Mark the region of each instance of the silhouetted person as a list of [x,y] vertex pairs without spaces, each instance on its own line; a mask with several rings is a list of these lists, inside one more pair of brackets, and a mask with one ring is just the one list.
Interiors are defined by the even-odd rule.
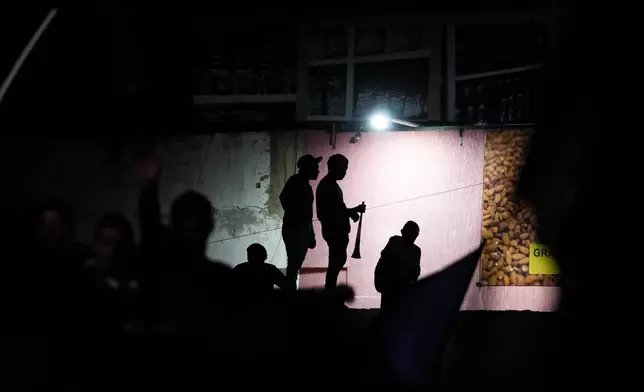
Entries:
[[37,245],[51,250],[58,249],[65,247],[72,239],[74,229],[73,214],[71,207],[67,204],[61,201],[55,200],[46,201],[39,209],[34,234]]
[[134,231],[129,221],[121,213],[109,213],[104,216],[96,227],[92,246],[93,256],[84,263],[85,269],[90,271],[99,284],[109,287],[114,290],[126,290],[138,286],[134,270],[136,253],[135,246]]
[[40,206],[37,211],[33,228],[33,241],[30,251],[39,258],[46,258],[50,260],[57,260],[57,266],[61,268],[73,268],[77,270],[91,253],[89,247],[73,241],[75,229],[74,215],[72,207],[63,201],[55,200],[49,200]]
[[[207,240],[214,227],[213,208],[208,199],[199,193],[192,191],[187,191],[176,198],[171,207],[169,224],[167,228],[162,225],[159,202],[159,191],[160,167],[143,174],[143,178],[146,182],[140,198],[141,246],[147,260],[149,270],[160,275],[157,282],[163,286],[162,291],[169,293],[176,290],[181,291],[185,289],[189,291],[207,289],[212,295],[231,286],[232,269],[222,264],[208,260],[205,255]],[[179,313],[187,311],[186,306],[180,304],[179,298],[167,298],[167,305],[173,307]],[[187,320],[173,320],[187,327]],[[210,281],[205,287],[196,283],[204,284]],[[182,296],[186,293],[176,293]],[[147,163],[154,166],[159,164]]]
[[[644,65],[643,57],[622,48],[634,43],[642,28],[641,17],[626,3],[595,4],[587,3],[583,15],[578,12],[581,2],[564,2],[565,7],[553,32],[554,48],[544,82],[544,103],[517,189],[520,200],[533,203],[537,223],[537,242],[548,246],[560,268],[561,296],[558,312],[557,336],[535,328],[534,337],[548,336],[548,347],[533,369],[553,375],[550,379],[562,389],[595,389],[599,385],[609,385],[616,390],[625,390],[641,379],[641,366],[631,358],[641,358],[643,348],[641,315],[642,289],[639,283],[617,284],[609,290],[598,290],[596,281],[591,278],[606,265],[629,265],[628,260],[640,259],[639,255],[634,257],[631,246],[605,246],[612,242],[637,245],[642,242],[642,210],[638,208],[628,209],[641,203],[642,197],[637,188],[644,164],[641,139],[625,140],[608,131],[615,122],[615,113],[641,114],[642,107],[640,99],[624,99],[643,86],[641,75],[624,83],[615,83],[609,79],[600,78],[590,87],[584,87],[589,75],[601,72],[616,75],[631,75]],[[609,47],[603,56],[614,56],[621,52],[622,62],[593,62],[592,43],[600,39],[622,44]],[[595,214],[596,206],[616,206],[629,212],[621,214]],[[616,191],[606,186],[598,186],[600,178],[610,178],[611,184],[619,184]],[[598,234],[597,228],[618,227],[618,233]],[[596,18],[604,18],[608,22],[605,28],[596,30]],[[628,276],[639,276],[640,264],[636,261],[634,269],[628,269]]]
[[381,293],[381,309],[385,309],[390,307],[397,302],[401,294],[413,283],[417,281],[420,274],[420,265],[421,251],[419,247],[414,243],[419,234],[419,227],[414,221],[408,221],[404,226],[401,231],[402,236],[392,236],[381,253],[381,257],[376,267],[374,276],[376,290]]
[[32,233],[31,243],[27,251],[30,257],[21,261],[27,264],[26,298],[30,301],[29,307],[34,336],[38,336],[44,344],[43,354],[48,364],[48,381],[51,385],[66,386],[78,384],[86,361],[86,332],[89,319],[84,311],[83,282],[83,270],[82,265],[89,255],[89,248],[73,241],[74,231],[73,209],[67,203],[56,200],[49,200],[37,209],[31,229]]
[[121,213],[109,213],[102,218],[95,229],[93,245],[93,256],[86,261],[84,265],[88,283],[92,287],[102,303],[102,313],[112,312],[108,317],[103,317],[109,322],[115,323],[114,327],[118,328],[121,332],[138,330],[140,327],[138,318],[140,289],[138,264],[134,232],[130,223]]
[[[87,333],[89,337],[86,347],[92,360],[87,360],[89,368],[86,372],[86,378],[92,385],[93,390],[100,386],[106,390],[122,384],[123,380],[131,381],[132,371],[137,365],[138,344],[143,328],[141,315],[142,307],[137,266],[134,232],[130,223],[121,213],[110,213],[103,216],[95,229],[93,245],[93,256],[85,262],[84,292],[77,294],[84,297],[83,312],[88,319]],[[113,369],[111,376],[105,377],[105,369]]]
[[140,169],[141,177],[145,182],[140,201],[141,235],[141,246],[145,259],[146,280],[145,287],[150,327],[163,344],[154,345],[152,356],[159,369],[151,368],[154,377],[171,378],[166,382],[179,384],[184,387],[208,384],[207,378],[221,373],[212,373],[212,369],[221,369],[222,374],[227,373],[220,363],[212,364],[219,357],[225,357],[226,339],[231,301],[235,298],[232,269],[220,263],[209,260],[205,254],[208,236],[214,228],[213,207],[206,197],[194,191],[185,192],[176,199],[171,206],[169,227],[164,227],[161,223],[158,186],[160,175],[159,163],[147,160]]
[[327,243],[329,250],[329,263],[325,283],[325,288],[332,288],[336,286],[338,276],[347,259],[347,246],[349,242],[350,225],[349,218],[356,222],[359,218],[359,213],[364,213],[366,205],[362,204],[353,208],[347,208],[344,202],[342,190],[336,182],[345,178],[348,167],[348,159],[340,154],[335,154],[328,159],[328,173],[320,182],[316,190],[317,202],[316,206],[318,219],[321,221],[323,238]]
[[243,291],[242,295],[251,300],[269,299],[273,291],[274,286],[278,286],[282,289],[286,289],[288,285],[286,278],[276,266],[266,263],[267,255],[267,251],[261,244],[255,243],[247,247],[247,262],[238,265],[234,268],[239,284]]
[[319,174],[319,162],[323,159],[319,157],[316,158],[308,154],[298,159],[297,166],[299,171],[288,179],[280,195],[280,199],[284,212],[282,231],[282,236],[285,244],[288,260],[286,276],[292,289],[296,287],[297,277],[308,250],[315,248],[316,244],[315,236],[312,224],[314,194],[308,181],[317,179]]

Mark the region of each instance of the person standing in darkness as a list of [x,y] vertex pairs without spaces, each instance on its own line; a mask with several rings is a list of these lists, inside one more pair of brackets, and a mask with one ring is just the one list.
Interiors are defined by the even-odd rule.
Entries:
[[327,243],[329,250],[329,263],[326,276],[325,287],[330,288],[336,287],[338,275],[345,264],[347,259],[347,246],[349,242],[350,225],[349,218],[356,222],[359,218],[359,213],[364,213],[366,207],[364,203],[354,208],[347,208],[344,202],[343,193],[337,182],[345,178],[348,168],[348,159],[341,154],[335,154],[328,159],[328,173],[320,182],[316,190],[317,200],[316,206],[318,218],[321,222],[323,238]]
[[[157,385],[170,389],[196,390],[201,389],[213,389],[210,383],[221,382],[221,377],[229,373],[222,358],[228,358],[232,349],[225,337],[234,329],[233,306],[236,290],[233,270],[224,264],[208,258],[206,254],[207,240],[215,225],[215,210],[207,197],[195,191],[187,191],[178,196],[171,204],[168,227],[162,223],[160,198],[161,164],[154,155],[149,154],[141,158],[138,169],[142,187],[139,200],[142,269],[145,275],[141,281],[146,325],[150,341],[145,372],[151,371],[149,378],[153,385],[152,389],[158,389]],[[218,369],[216,376],[209,369]]]
[[312,224],[314,195],[309,181],[317,179],[319,174],[319,162],[323,159],[307,154],[298,159],[297,166],[299,171],[288,179],[283,190],[280,195],[280,199],[284,212],[282,235],[285,244],[287,255],[287,270],[286,277],[291,288],[295,289],[299,270],[302,265],[308,249],[315,248],[316,242]]
[[376,290],[381,293],[381,309],[390,308],[398,299],[408,286],[417,281],[420,274],[420,265],[421,251],[419,247],[414,243],[419,234],[419,228],[418,224],[412,221],[408,221],[404,226],[401,231],[402,236],[392,236],[381,253],[381,257],[376,267],[374,276]]

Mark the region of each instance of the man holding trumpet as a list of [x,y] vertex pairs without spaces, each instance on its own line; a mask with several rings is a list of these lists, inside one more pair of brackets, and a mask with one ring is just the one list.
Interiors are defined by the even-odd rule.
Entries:
[[322,227],[322,235],[329,248],[329,264],[327,270],[325,282],[325,289],[336,288],[339,273],[346,263],[350,229],[350,219],[356,222],[360,219],[360,214],[365,212],[366,207],[364,203],[353,208],[347,208],[343,199],[343,193],[337,182],[345,178],[348,168],[348,159],[341,154],[336,154],[327,159],[328,173],[320,182],[316,191],[317,201],[316,205],[317,215]]

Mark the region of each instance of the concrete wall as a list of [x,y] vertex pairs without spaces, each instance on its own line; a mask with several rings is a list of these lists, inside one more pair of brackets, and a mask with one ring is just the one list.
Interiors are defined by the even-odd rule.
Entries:
[[[281,207],[274,201],[287,177],[295,171],[294,158],[297,154],[296,134],[273,134],[273,138],[267,133],[246,133],[242,134],[219,134],[162,140],[157,147],[163,168],[160,192],[163,217],[167,221],[172,200],[186,190],[193,189],[203,193],[211,200],[215,209],[216,228],[209,238],[207,256],[233,266],[246,260],[246,246],[256,242],[262,243],[267,248],[269,260],[282,269],[286,266],[285,250],[281,241]],[[102,214],[107,211],[120,211],[137,224],[137,202],[139,187],[134,175],[134,160],[138,146],[126,146],[114,157],[114,153],[104,146],[73,143],[55,143],[46,148],[49,153],[42,171],[32,178],[32,194],[61,197],[73,204],[76,209],[78,222],[77,239],[90,242],[93,228]]]
[[[406,132],[365,133],[358,144],[349,144],[350,134],[337,134],[336,149],[331,148],[327,132],[216,134],[163,140],[156,146],[164,167],[161,188],[162,211],[166,219],[173,199],[185,190],[194,189],[205,194],[216,208],[216,228],[209,240],[208,256],[232,266],[244,261],[246,247],[255,241],[263,244],[268,252],[268,261],[283,269],[287,264],[280,228],[282,212],[278,197],[287,178],[294,173],[297,157],[306,152],[327,157],[335,153],[343,153],[351,160],[347,178],[341,182],[347,204],[353,206],[364,200],[369,208],[364,217],[361,260],[350,260],[340,279],[354,287],[357,297],[354,307],[370,308],[379,306],[379,297],[373,286],[373,272],[380,253],[390,236],[397,234],[406,220],[413,219],[419,223],[421,230],[418,243],[422,250],[422,275],[428,275],[443,268],[475,248],[480,240],[484,135],[483,131],[465,131],[461,147],[457,132]],[[136,224],[139,186],[134,177],[134,157],[139,147],[132,145],[116,150],[93,144],[56,143],[47,147],[48,155],[42,170],[31,178],[32,193],[43,196],[57,196],[73,202],[78,214],[78,239],[89,242],[95,224],[104,212],[113,210],[122,212]],[[477,288],[473,281],[464,304],[464,309],[525,310],[552,310],[556,304],[559,289],[540,287],[499,287]],[[318,285],[322,282],[327,260],[327,248],[321,237],[319,223],[314,222],[319,247],[309,252],[304,266],[318,272],[302,276],[302,286]],[[353,248],[356,225],[351,234],[349,254]],[[326,165],[323,161],[320,179],[326,174]]]

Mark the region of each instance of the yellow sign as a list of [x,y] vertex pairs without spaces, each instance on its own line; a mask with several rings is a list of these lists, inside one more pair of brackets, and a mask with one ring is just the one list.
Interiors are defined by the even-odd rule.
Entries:
[[536,274],[551,275],[560,273],[559,267],[549,248],[544,245],[533,243],[530,244],[529,267],[529,274]]

